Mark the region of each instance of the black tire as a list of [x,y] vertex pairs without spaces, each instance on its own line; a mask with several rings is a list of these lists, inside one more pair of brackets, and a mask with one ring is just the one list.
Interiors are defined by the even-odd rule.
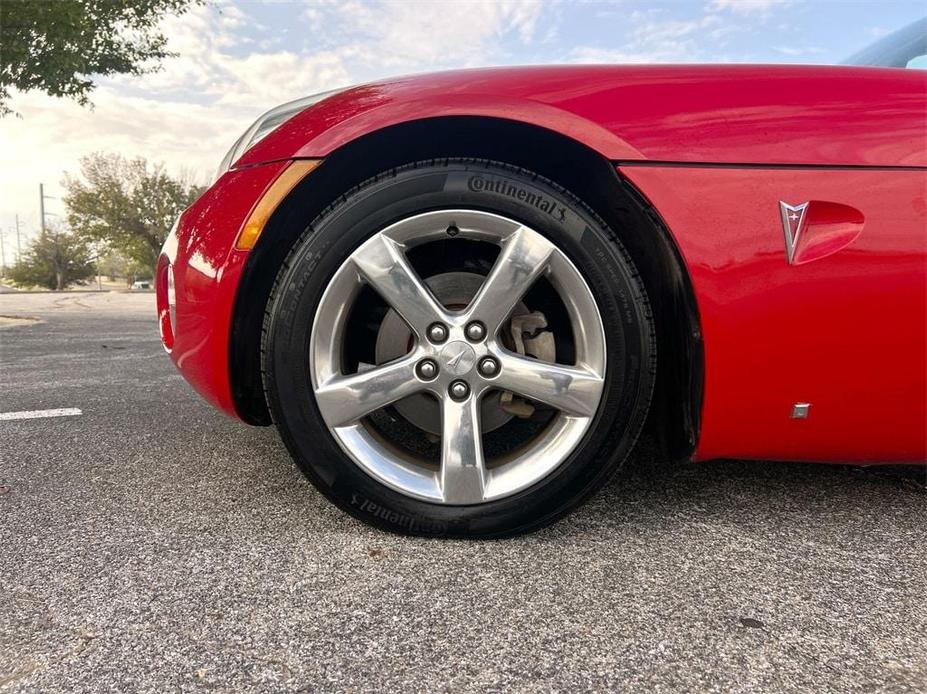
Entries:
[[[272,417],[293,458],[311,482],[333,503],[362,521],[398,533],[434,536],[484,538],[515,534],[539,528],[566,514],[600,488],[629,454],[641,430],[649,407],[656,368],[654,328],[648,300],[636,268],[615,234],[594,212],[569,192],[532,172],[496,162],[467,159],[424,161],[385,172],[348,192],[318,216],[298,239],[279,272],[266,312],[262,348],[263,383]],[[472,506],[452,506],[418,500],[383,485],[345,455],[323,422],[314,398],[307,355],[314,310],[336,269],[362,241],[395,221],[414,214],[445,208],[470,208],[505,215],[533,228],[558,245],[581,271],[598,305],[606,330],[607,364],[605,392],[592,424],[579,445],[555,471],[531,487],[512,496]],[[521,189],[556,201],[554,208],[544,211],[526,201]],[[488,176],[505,184],[487,188],[472,182]]]

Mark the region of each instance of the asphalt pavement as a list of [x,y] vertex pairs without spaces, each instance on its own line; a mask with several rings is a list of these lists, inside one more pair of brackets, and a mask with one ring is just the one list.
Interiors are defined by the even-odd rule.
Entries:
[[465,692],[469,691],[798,692],[927,692],[927,503],[923,468],[872,469],[738,461],[670,465],[643,448],[614,482],[572,516],[531,536],[492,542],[440,541],[398,537],[370,529],[332,507],[302,478],[272,429],[250,428],[211,410],[183,381],[158,345],[152,294],[15,294],[0,295],[0,315],[39,320],[0,323],[0,413],[72,408],[82,415],[0,421],[0,686],[5,692],[155,692],[184,690]]

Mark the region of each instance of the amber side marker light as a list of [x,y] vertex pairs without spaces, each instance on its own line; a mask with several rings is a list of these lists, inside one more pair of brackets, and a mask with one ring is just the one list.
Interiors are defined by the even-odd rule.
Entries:
[[264,193],[251,212],[241,231],[235,244],[235,248],[239,250],[249,250],[253,249],[264,228],[275,210],[283,200],[301,180],[321,164],[321,160],[294,160],[274,181]]

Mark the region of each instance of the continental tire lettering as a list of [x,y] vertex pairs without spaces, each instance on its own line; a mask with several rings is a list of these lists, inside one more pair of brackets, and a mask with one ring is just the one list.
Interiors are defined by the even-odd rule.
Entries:
[[446,524],[441,522],[415,518],[395,511],[369,500],[355,492],[351,494],[351,504],[365,513],[412,532],[424,532],[434,534],[446,534]]
[[557,221],[562,222],[566,219],[566,207],[538,192],[529,190],[505,179],[488,177],[481,175],[474,175],[469,177],[467,184],[470,191],[475,192],[491,192],[504,195],[526,203],[547,214]]

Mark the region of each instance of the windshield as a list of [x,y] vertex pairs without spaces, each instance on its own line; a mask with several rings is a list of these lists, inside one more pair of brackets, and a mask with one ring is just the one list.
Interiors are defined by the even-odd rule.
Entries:
[[843,63],[849,65],[912,68],[927,68],[927,18],[922,18],[884,37],[848,58]]

